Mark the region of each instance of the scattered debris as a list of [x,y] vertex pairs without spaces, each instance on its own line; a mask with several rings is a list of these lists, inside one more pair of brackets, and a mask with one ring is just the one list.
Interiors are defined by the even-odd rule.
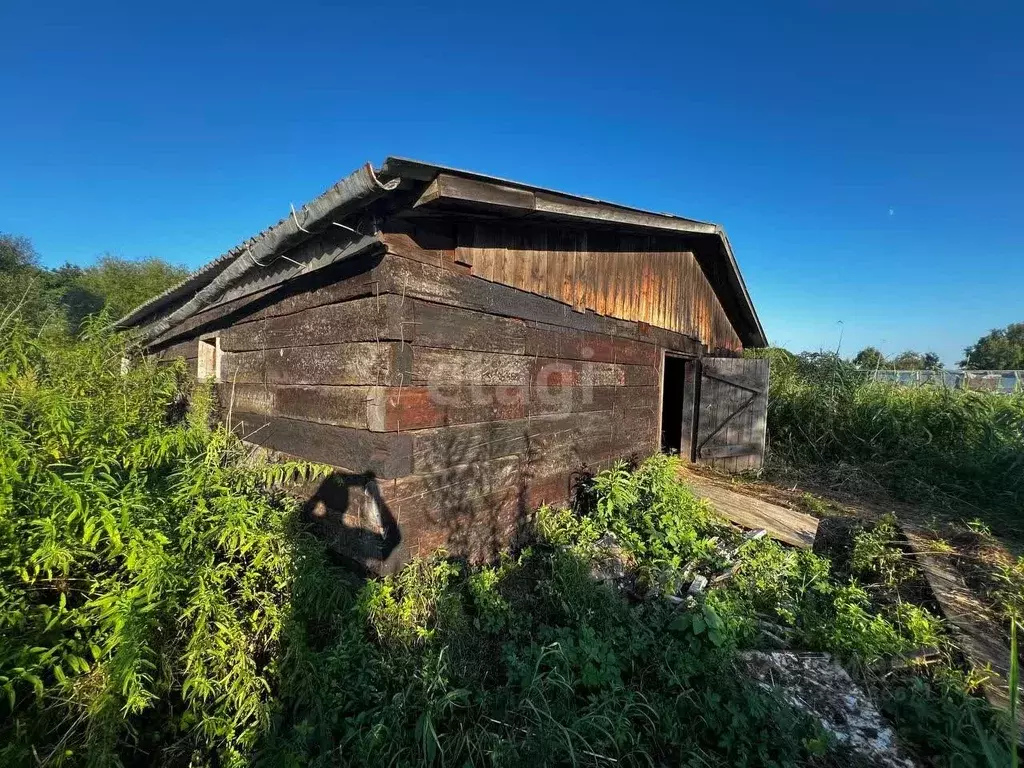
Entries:
[[[968,663],[975,669],[987,669],[991,674],[981,690],[991,705],[1006,712],[1010,711],[1010,694],[1008,685],[1010,678],[1010,650],[1004,639],[1004,633],[998,619],[982,605],[953,565],[952,559],[935,553],[926,536],[914,528],[904,526],[903,531],[957,645],[967,658]],[[1024,728],[1018,734],[1018,743],[1024,745]],[[1018,711],[1018,723],[1024,722],[1024,711]]]
[[829,654],[782,651],[769,652],[751,651],[740,655],[748,673],[758,684],[767,689],[776,688],[786,702],[816,718],[837,741],[876,765],[886,768],[914,768],[915,763],[905,756],[896,741],[895,735],[864,691],[854,683],[846,671]]
[[792,647],[792,641],[796,631],[792,628],[786,627],[759,615],[757,619],[757,625],[762,638],[766,640],[772,645],[779,649],[787,649]]
[[716,585],[729,579],[740,569],[740,563],[735,563],[725,571],[714,576],[711,580],[711,585]]
[[687,595],[698,595],[702,593],[708,585],[708,578],[701,575],[696,575],[694,578],[687,591]]
[[591,577],[597,581],[624,587],[627,580],[632,580],[632,557],[621,548],[616,537],[612,533],[608,533],[596,542],[598,553],[591,565]]

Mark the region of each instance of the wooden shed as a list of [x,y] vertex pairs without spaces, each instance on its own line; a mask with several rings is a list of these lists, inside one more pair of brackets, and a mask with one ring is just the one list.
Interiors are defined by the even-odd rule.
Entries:
[[136,330],[150,354],[184,358],[200,379],[215,381],[224,420],[245,439],[278,453],[334,465],[335,476],[308,491],[310,511],[337,549],[373,571],[382,572],[438,547],[476,559],[488,557],[514,537],[528,510],[568,499],[575,476],[625,458],[666,450],[733,470],[759,467],[764,451],[767,361],[742,359],[743,348],[765,346],[766,339],[725,233],[715,224],[641,210],[416,161],[388,158],[379,169],[361,168],[279,223],[233,249],[119,321],[118,326]]

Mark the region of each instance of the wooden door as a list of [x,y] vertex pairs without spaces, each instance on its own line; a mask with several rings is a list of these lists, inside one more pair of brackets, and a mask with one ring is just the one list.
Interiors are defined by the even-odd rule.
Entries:
[[699,403],[696,412],[697,420],[694,452],[696,461],[734,472],[760,469],[764,461],[766,426],[769,361],[765,359],[719,358],[703,358],[700,369]]

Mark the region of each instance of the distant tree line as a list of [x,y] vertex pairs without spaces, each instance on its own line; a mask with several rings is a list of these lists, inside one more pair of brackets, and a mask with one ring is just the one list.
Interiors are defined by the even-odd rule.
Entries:
[[119,318],[136,306],[179,282],[190,273],[188,269],[170,264],[160,259],[128,260],[110,255],[101,256],[94,264],[84,268],[68,263],[53,269],[41,267],[38,255],[29,238],[0,232],[0,317],[14,311],[31,326],[41,328],[66,326],[73,332],[77,331],[87,317],[105,309],[112,320]]
[[852,358],[852,362],[860,368],[869,369],[922,370],[941,370],[943,366],[939,356],[933,352],[921,353],[910,349],[888,359],[880,350],[872,346],[863,349]]
[[[957,363],[961,368],[971,370],[1024,370],[1024,323],[1014,323],[1003,329],[995,329],[965,349],[965,358]],[[859,368],[870,370],[882,369],[897,370],[940,370],[944,367],[938,355],[932,352],[919,353],[910,349],[888,359],[877,347],[870,346],[863,349],[852,358],[851,362]]]

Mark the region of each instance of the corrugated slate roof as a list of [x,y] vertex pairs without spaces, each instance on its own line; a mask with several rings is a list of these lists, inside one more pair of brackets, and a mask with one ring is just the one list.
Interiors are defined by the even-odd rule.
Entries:
[[750,329],[748,346],[766,346],[767,340],[725,231],[719,225],[661,212],[654,212],[469,171],[397,157],[388,157],[377,172],[368,164],[346,177],[298,211],[291,213],[277,224],[240,244],[199,269],[179,284],[143,304],[115,323],[118,328],[145,326],[145,336],[151,338],[209,306],[251,271],[299,244],[340,217],[350,215],[377,199],[396,190],[402,181],[429,182],[442,173],[545,196],[548,204],[535,212],[549,218],[570,217],[550,200],[556,198],[601,207],[605,214],[601,216],[576,213],[574,218],[584,218],[605,224],[609,224],[608,211],[613,214],[611,221],[622,226],[661,230],[713,238],[718,244],[728,272],[729,284],[739,300],[743,318]]

